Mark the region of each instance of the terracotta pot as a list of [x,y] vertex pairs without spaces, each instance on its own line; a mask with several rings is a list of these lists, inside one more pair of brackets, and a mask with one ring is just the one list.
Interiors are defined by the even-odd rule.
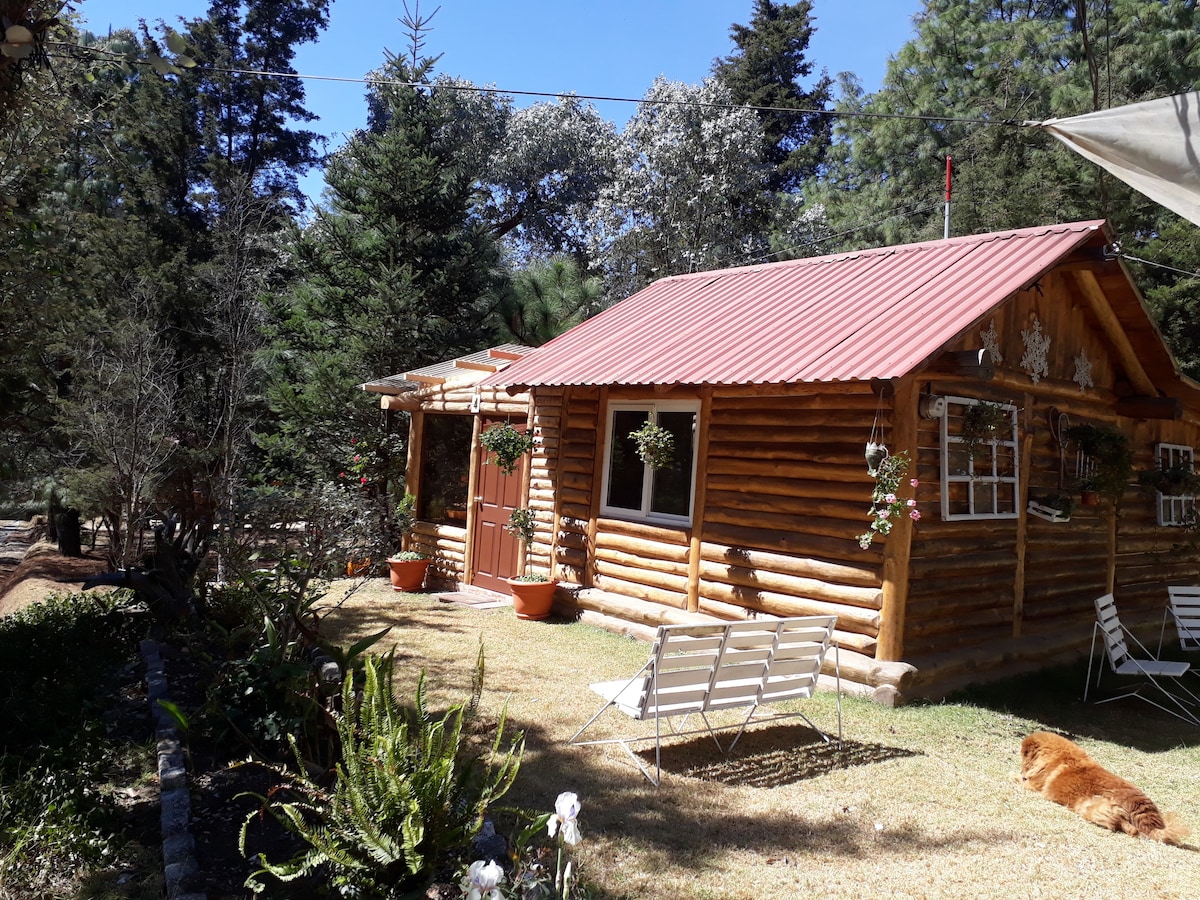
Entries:
[[347,577],[356,577],[367,572],[371,564],[370,558],[357,558],[349,560],[346,565],[346,573]]
[[388,560],[391,584],[395,591],[410,592],[421,591],[427,569],[430,563],[430,559],[421,559],[417,560],[405,561]]
[[512,593],[514,610],[518,618],[530,620],[542,620],[548,618],[551,612],[557,581],[535,582],[522,581],[515,579],[506,579]]
[[1096,506],[1099,502],[1099,496],[1098,492],[1090,490],[1082,490],[1080,496],[1080,504],[1084,506]]

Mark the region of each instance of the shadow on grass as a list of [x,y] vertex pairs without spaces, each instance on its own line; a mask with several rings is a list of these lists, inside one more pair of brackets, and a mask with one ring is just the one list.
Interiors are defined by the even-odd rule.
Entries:
[[[662,750],[663,778],[674,774],[735,786],[770,788],[794,784],[842,769],[873,764],[892,759],[921,755],[915,751],[844,739],[840,747],[836,739],[825,742],[811,729],[794,726],[778,725],[745,732],[729,755],[720,752],[710,737],[705,735],[664,746]],[[650,769],[654,764],[653,742],[648,748],[639,748],[635,752]],[[722,736],[723,746],[728,746],[730,735]]]
[[[1164,752],[1179,746],[1200,746],[1200,727],[1189,724],[1136,697],[1097,703],[1126,692],[1139,684],[1138,679],[1116,676],[1106,668],[1096,688],[1096,669],[1092,669],[1087,702],[1082,699],[1089,668],[1085,659],[1072,664],[1052,667],[986,685],[975,686],[946,698],[948,702],[959,702],[1007,713],[1035,721],[1041,727],[1073,738],[1084,737],[1118,744],[1151,753]],[[1153,685],[1143,681],[1142,694],[1159,702],[1161,695]],[[1187,673],[1188,689],[1200,694],[1200,675]],[[1200,668],[1200,659],[1190,659],[1194,669]]]

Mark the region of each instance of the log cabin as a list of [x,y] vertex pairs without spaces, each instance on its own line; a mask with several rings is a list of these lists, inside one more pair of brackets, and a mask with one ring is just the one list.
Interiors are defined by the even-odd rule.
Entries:
[[[1161,616],[1168,582],[1200,582],[1200,556],[1188,527],[1196,501],[1140,488],[1132,472],[1096,506],[1077,502],[1095,461],[1068,438],[1078,424],[1114,429],[1126,438],[1135,470],[1190,462],[1200,437],[1200,387],[1180,373],[1115,247],[1105,221],[1085,221],[666,277],[536,349],[510,346],[363,386],[380,393],[382,407],[411,413],[407,484],[419,499],[418,545],[435,557],[433,573],[458,589],[505,591],[504,579],[527,565],[558,580],[556,609],[640,637],[661,623],[835,613],[843,683],[887,705],[1074,658],[1087,651],[1097,595],[1114,590],[1124,618]],[[534,432],[534,448],[517,473],[503,477],[479,445],[480,432],[500,420]],[[904,476],[884,534],[870,531],[876,482],[864,458],[867,443],[884,444]],[[638,458],[635,432],[648,421],[672,434],[672,464],[656,469]],[[539,528],[527,556],[502,527],[516,507],[533,509]],[[977,441],[967,432],[983,410],[992,429]]]

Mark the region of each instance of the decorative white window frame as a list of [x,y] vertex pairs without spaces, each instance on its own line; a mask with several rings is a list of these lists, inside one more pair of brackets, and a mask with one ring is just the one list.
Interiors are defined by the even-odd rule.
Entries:
[[[1194,522],[1198,512],[1196,495],[1166,495],[1156,491],[1157,524],[1161,526],[1179,527]],[[1190,467],[1194,467],[1194,451],[1193,446],[1167,443],[1157,443],[1155,449],[1155,463],[1160,467],[1166,468],[1187,462]]]
[[[695,495],[697,474],[696,467],[698,453],[700,405],[698,401],[614,401],[609,404],[606,414],[606,438],[603,450],[603,474],[600,487],[601,495],[600,514],[611,517],[657,524],[691,526],[694,515]],[[640,510],[608,505],[615,414],[624,411],[633,411],[644,412],[655,424],[659,412],[693,412],[693,436],[690,466],[691,475],[688,500],[688,514],[683,516],[651,511],[655,471],[649,466],[643,464],[642,506]]]
[[[940,452],[941,510],[943,521],[1014,519],[1019,516],[1018,504],[1019,494],[1020,464],[1017,405],[1001,402],[996,405],[1009,412],[1011,427],[1010,434],[988,443],[991,448],[990,461],[980,467],[973,459],[968,461],[966,472],[951,473],[952,454],[962,441],[959,435],[950,433],[950,419],[961,418],[964,408],[984,402],[978,399],[955,396],[945,396],[946,403],[940,424]],[[951,492],[965,485],[967,510],[951,512]],[[1011,474],[1000,474],[998,462],[1003,452],[1010,454],[1012,462]],[[1002,498],[1006,491],[1011,497],[1011,505]],[[979,502],[988,498],[988,504]]]

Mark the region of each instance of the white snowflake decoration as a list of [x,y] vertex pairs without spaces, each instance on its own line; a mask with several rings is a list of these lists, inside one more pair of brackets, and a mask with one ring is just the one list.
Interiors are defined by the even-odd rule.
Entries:
[[981,332],[981,338],[985,349],[993,364],[999,365],[1003,360],[999,347],[999,337],[996,327],[995,319],[993,319],[988,329]]
[[1078,355],[1074,358],[1075,366],[1075,372],[1073,380],[1079,384],[1081,393],[1094,386],[1092,375],[1092,365],[1086,354],[1085,349],[1081,348]]
[[1041,376],[1049,374],[1048,370],[1047,353],[1051,340],[1050,336],[1042,334],[1040,321],[1035,314],[1033,318],[1033,330],[1021,330],[1025,351],[1020,362],[1021,367],[1028,373],[1035,384],[1039,382]]

